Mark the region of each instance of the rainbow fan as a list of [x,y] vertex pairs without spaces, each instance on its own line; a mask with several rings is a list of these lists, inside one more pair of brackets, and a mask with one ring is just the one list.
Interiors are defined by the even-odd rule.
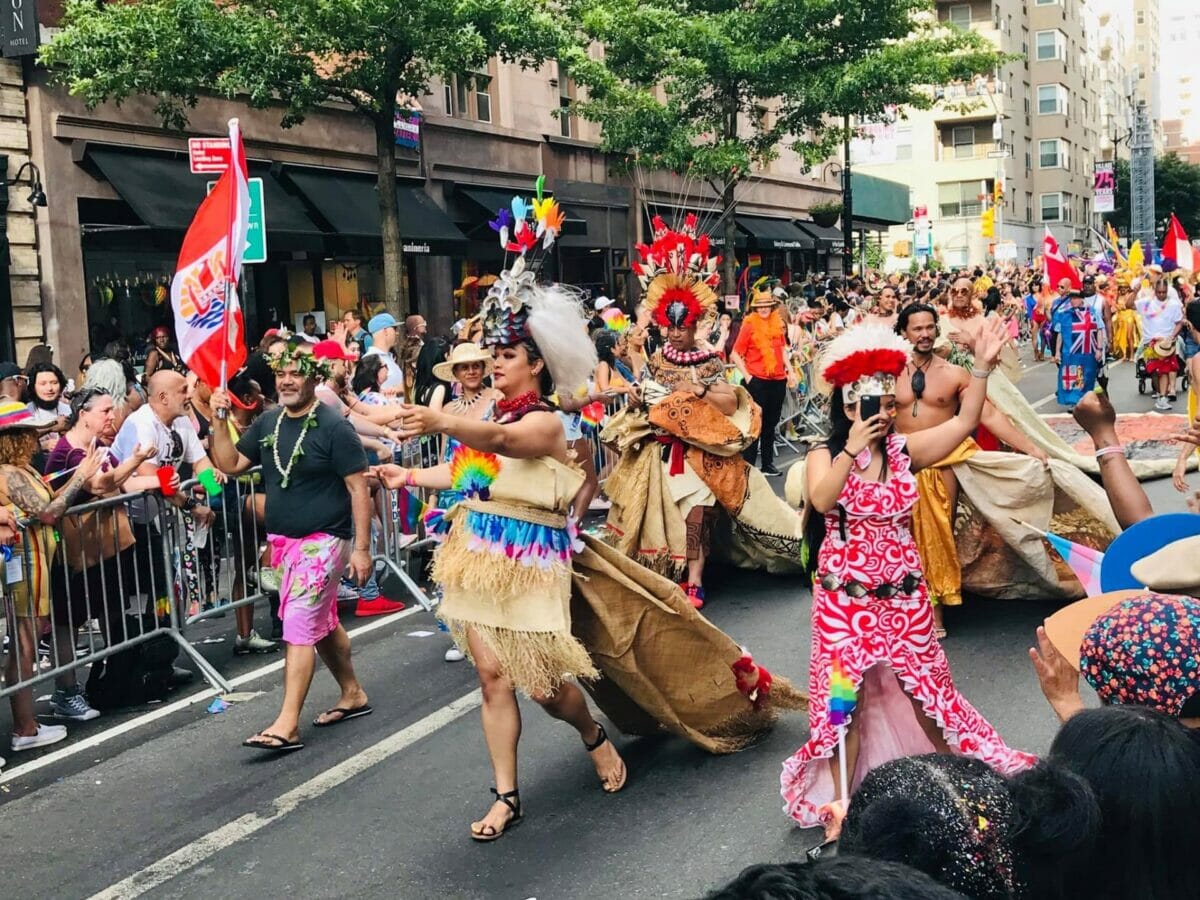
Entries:
[[584,406],[580,411],[581,419],[584,424],[594,429],[598,427],[605,417],[606,412],[603,402],[597,401]]
[[831,725],[840,726],[847,724],[849,718],[856,706],[856,693],[854,685],[844,669],[840,657],[835,656],[832,663],[829,693],[829,721]]
[[631,324],[629,317],[620,309],[613,307],[609,307],[602,312],[601,316],[607,329],[616,333],[621,334],[627,331]]
[[499,474],[500,468],[499,458],[494,454],[480,451],[461,445],[454,450],[450,461],[451,485],[453,490],[464,496],[477,496],[484,500],[488,498],[490,486]]

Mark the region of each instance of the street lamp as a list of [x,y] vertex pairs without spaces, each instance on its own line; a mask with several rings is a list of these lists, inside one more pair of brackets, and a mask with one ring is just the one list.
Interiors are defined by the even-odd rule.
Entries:
[[18,184],[26,170],[30,170],[30,180],[31,190],[27,197],[27,201],[34,207],[47,207],[47,198],[44,191],[40,171],[36,164],[31,161],[26,161],[17,171],[16,175],[12,179],[7,179],[6,184]]
[[[1003,114],[995,98],[994,91],[989,89],[986,81],[981,78],[976,81],[976,95],[987,96],[993,108],[995,115],[993,126],[993,140],[996,149],[993,151],[997,162],[997,168],[993,193],[994,217],[994,243],[998,246],[1002,243],[1003,195],[1003,188],[1005,176],[1004,163],[1007,153],[1004,143]],[[997,76],[995,83],[1000,84]]]

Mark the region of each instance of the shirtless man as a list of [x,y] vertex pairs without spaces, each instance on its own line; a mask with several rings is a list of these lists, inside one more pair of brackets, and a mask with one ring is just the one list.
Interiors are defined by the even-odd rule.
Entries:
[[872,324],[881,324],[891,328],[895,327],[899,297],[897,288],[891,284],[885,284],[880,290],[876,299],[875,307],[868,317],[868,321]]
[[972,279],[962,275],[951,284],[948,297],[948,314],[947,337],[957,350],[969,354],[973,353],[975,341],[984,325],[983,307],[975,300]]
[[[918,303],[906,307],[897,318],[896,331],[913,344],[912,360],[896,381],[897,432],[907,434],[937,426],[953,417],[958,411],[961,396],[969,386],[972,376],[970,372],[935,355],[933,350],[938,331],[938,317],[934,307]],[[935,634],[944,638],[943,605],[961,605],[961,579],[956,556],[952,555],[954,514],[957,504],[958,484],[951,467],[928,468],[928,475],[917,478],[923,494],[920,503],[939,502],[944,506],[942,519],[950,528],[949,536],[941,535],[946,551],[945,564],[939,567],[924,558],[934,536],[920,535],[919,522],[914,521],[914,532],[923,556],[931,597],[937,598],[934,607]],[[1017,451],[1047,463],[1048,456],[990,402],[985,402],[981,422],[997,438]],[[945,490],[940,498],[929,497],[931,479],[941,478]]]

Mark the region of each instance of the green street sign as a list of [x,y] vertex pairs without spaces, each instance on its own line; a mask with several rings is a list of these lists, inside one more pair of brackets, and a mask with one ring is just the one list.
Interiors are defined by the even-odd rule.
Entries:
[[[248,178],[248,185],[250,204],[246,246],[243,258],[243,264],[263,263],[267,261],[267,247],[264,205],[263,178]],[[207,183],[207,190],[210,194],[216,184],[214,180]]]

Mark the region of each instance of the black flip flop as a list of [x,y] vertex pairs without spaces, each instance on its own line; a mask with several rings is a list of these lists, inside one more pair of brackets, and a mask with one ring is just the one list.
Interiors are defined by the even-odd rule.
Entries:
[[281,736],[265,732],[261,732],[253,737],[264,737],[281,743],[276,744],[267,744],[249,739],[243,741],[242,746],[253,749],[274,753],[286,753],[303,749],[304,745],[301,741],[291,741]]
[[327,721],[322,721],[318,718],[313,720],[314,727],[330,727],[347,721],[356,718],[368,715],[373,712],[373,708],[368,704],[361,705],[363,706],[352,708],[346,708],[338,707],[327,710],[322,714],[328,716],[337,713],[341,714],[339,718]]

